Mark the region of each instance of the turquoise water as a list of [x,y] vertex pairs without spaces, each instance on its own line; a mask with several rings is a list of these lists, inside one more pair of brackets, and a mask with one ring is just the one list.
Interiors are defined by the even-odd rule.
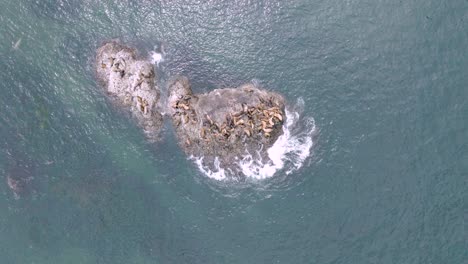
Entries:
[[[0,7],[0,213],[0,263],[366,263],[467,263],[466,229],[468,158],[468,2],[463,0],[443,1],[274,1],[93,1],[68,0],[14,1],[0,0]],[[188,75],[196,92],[206,92],[218,87],[235,86],[253,80],[285,96],[292,105],[304,100],[303,115],[314,118],[318,131],[312,153],[301,169],[289,175],[280,172],[271,179],[238,184],[213,180],[202,174],[177,146],[169,123],[163,130],[163,143],[149,144],[135,123],[107,100],[95,82],[92,64],[95,50],[102,42],[116,37],[138,48],[144,57],[162,42],[168,54],[158,70],[162,85],[174,74]],[[9,177],[20,182],[17,194],[8,187]]]

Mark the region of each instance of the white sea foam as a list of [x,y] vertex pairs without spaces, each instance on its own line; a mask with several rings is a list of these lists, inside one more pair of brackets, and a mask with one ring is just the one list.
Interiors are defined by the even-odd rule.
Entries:
[[[272,146],[267,150],[268,160],[262,160],[259,151],[255,153],[247,153],[237,164],[242,174],[246,177],[257,179],[266,179],[274,176],[277,171],[284,170],[285,174],[290,174],[302,167],[302,166],[311,153],[311,149],[313,145],[313,135],[316,129],[314,119],[310,117],[305,118],[301,115],[304,104],[303,100],[299,99],[295,107],[290,110],[286,109],[286,121],[283,125],[283,133]],[[207,167],[203,165],[203,158],[194,158],[194,159],[200,170],[208,177],[218,180],[223,180],[227,179],[231,172],[220,167],[219,160],[216,158],[214,164],[215,170],[211,170]]]
[[159,63],[164,61],[164,55],[161,51],[161,53],[153,51],[151,54],[151,59],[152,63],[157,65],[158,67],[159,65]]
[[196,157],[191,156],[190,159],[194,160],[198,167],[200,171],[210,178],[212,178],[216,180],[223,180],[227,178],[226,171],[226,170],[220,167],[220,163],[218,158],[216,157],[214,161],[214,165],[215,169],[213,170],[209,169],[207,166],[203,165],[203,157],[198,158]]
[[300,116],[299,112],[290,112],[286,109],[286,122],[283,126],[283,133],[272,146],[267,151],[269,160],[263,162],[258,156],[254,157],[249,154],[244,157],[239,164],[245,176],[257,179],[263,179],[272,177],[277,171],[284,169],[287,175],[298,169],[302,166],[307,157],[309,157],[311,152],[311,148],[313,144],[312,136],[315,129],[314,119],[306,119],[303,128],[297,129],[299,124]]

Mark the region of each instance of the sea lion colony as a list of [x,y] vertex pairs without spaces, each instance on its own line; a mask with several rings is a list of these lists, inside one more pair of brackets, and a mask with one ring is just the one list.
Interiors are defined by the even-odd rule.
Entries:
[[145,60],[137,59],[135,50],[115,42],[109,42],[98,49],[96,61],[98,65],[96,68],[97,78],[103,85],[106,91],[117,103],[126,107],[136,118],[140,126],[142,126],[147,136],[150,140],[155,141],[159,139],[159,131],[162,124],[162,116],[158,109],[159,91],[154,81],[156,77],[153,65],[149,62]]
[[[174,109],[173,118],[173,124],[177,127],[183,124],[203,122],[199,132],[199,139],[208,143],[215,142],[219,144],[228,144],[244,137],[248,137],[257,138],[262,136],[266,139],[271,138],[271,133],[276,129],[282,126],[284,118],[284,112],[272,99],[266,100],[261,99],[259,104],[250,106],[244,103],[241,106],[242,110],[237,112],[226,113],[224,122],[220,123],[213,120],[210,115],[206,114],[201,119],[191,105],[191,100],[196,100],[196,96],[190,95],[185,95],[180,98],[170,106]],[[190,145],[192,142],[187,138],[185,144]]]
[[285,119],[285,101],[282,95],[247,84],[237,88],[216,89],[208,93],[202,94],[193,94],[187,77],[180,76],[175,78],[168,84],[168,95],[167,102],[163,104],[158,104],[160,92],[154,81],[156,77],[152,64],[145,60],[137,59],[135,50],[115,42],[110,42],[98,49],[96,65],[98,79],[103,85],[107,93],[119,103],[129,109],[136,118],[150,139],[157,139],[162,126],[161,105],[165,111],[170,116],[180,145],[186,154],[196,157],[204,157],[207,164],[217,159],[222,167],[233,168],[235,161],[242,158],[246,153],[259,153],[263,159],[267,154],[267,150],[283,132],[282,126]]

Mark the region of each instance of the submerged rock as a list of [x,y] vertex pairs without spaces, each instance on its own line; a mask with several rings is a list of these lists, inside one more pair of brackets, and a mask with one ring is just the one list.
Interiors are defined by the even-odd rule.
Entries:
[[149,61],[137,59],[136,50],[123,45],[114,41],[105,44],[98,49],[96,60],[96,75],[98,80],[102,85],[107,93],[114,101],[130,110],[144,130],[149,139],[153,140],[157,140],[162,126],[162,116],[158,108],[158,102],[160,97],[160,93],[158,88],[155,84],[156,77],[153,65]]
[[285,102],[283,97],[276,93],[260,89],[251,84],[246,84],[236,88],[217,89],[205,94],[193,94],[188,79],[184,77],[178,77],[169,84],[168,111],[171,115],[173,124],[181,147],[188,155],[199,158],[203,157],[203,165],[213,169],[216,167],[231,171],[233,176],[240,172],[239,162],[247,155],[256,156],[261,159],[267,159],[267,150],[283,132],[282,127],[285,118]]

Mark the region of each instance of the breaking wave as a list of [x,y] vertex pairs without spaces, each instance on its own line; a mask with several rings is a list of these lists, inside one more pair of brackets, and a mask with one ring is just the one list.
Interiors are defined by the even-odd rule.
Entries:
[[227,178],[226,169],[220,167],[220,163],[218,158],[216,157],[214,161],[214,169],[210,169],[206,166],[203,163],[203,157],[197,158],[192,156],[191,159],[194,160],[198,167],[200,171],[210,178],[218,180],[223,180]]
[[[286,121],[283,125],[283,133],[272,146],[267,151],[268,159],[264,160],[259,153],[261,150],[256,153],[247,153],[243,158],[238,161],[239,172],[248,178],[255,179],[264,179],[273,177],[277,172],[282,171],[287,175],[301,168],[306,160],[311,154],[311,150],[314,143],[313,136],[316,130],[315,122],[313,118],[303,116],[304,101],[300,98],[296,104],[292,109],[286,109]],[[191,157],[198,167],[200,171],[208,177],[217,180],[223,180],[232,178],[231,176],[240,176],[230,170],[221,167],[218,158],[215,158],[211,169],[203,164],[203,157]]]

